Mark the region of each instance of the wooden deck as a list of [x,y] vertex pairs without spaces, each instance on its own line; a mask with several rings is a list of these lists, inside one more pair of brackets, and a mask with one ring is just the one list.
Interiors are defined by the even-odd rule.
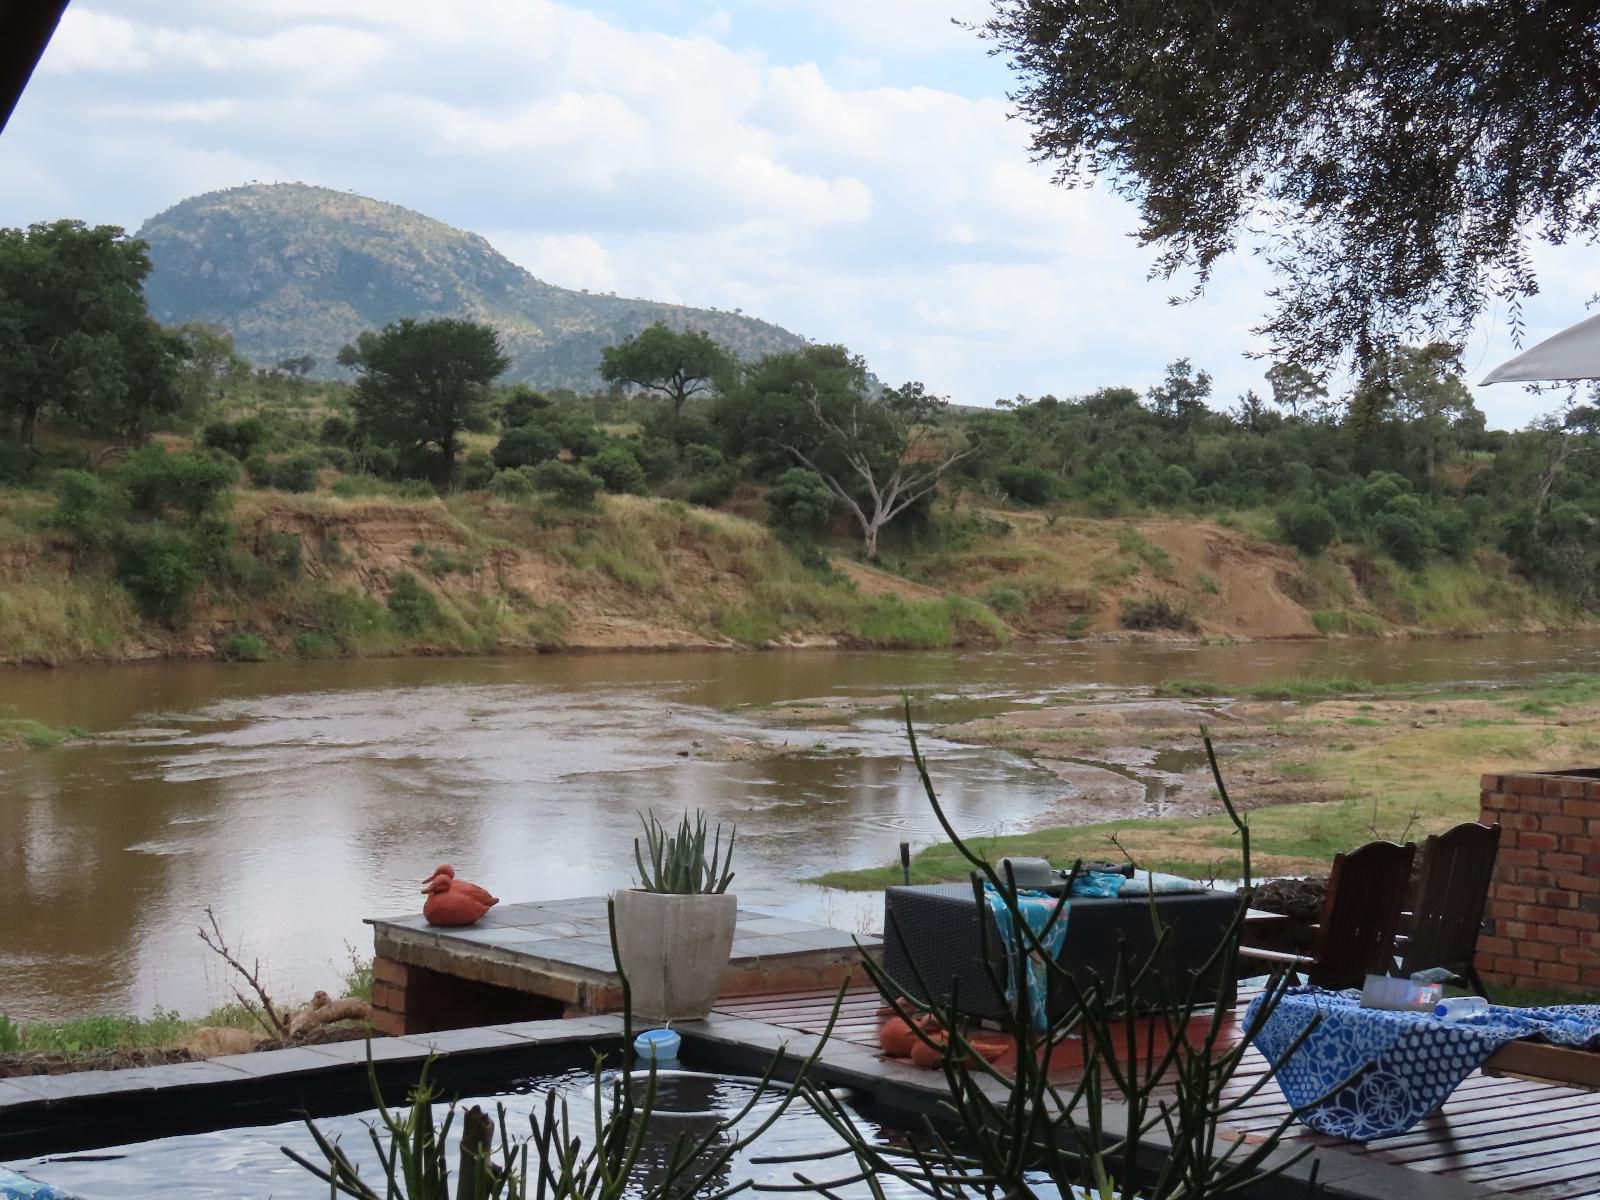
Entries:
[[[1600,1200],[1600,1093],[1475,1072],[1460,1086],[1439,1112],[1403,1135],[1363,1145],[1321,1135],[1296,1124],[1285,1133],[1286,1142],[1315,1144],[1321,1154],[1358,1156],[1477,1185],[1493,1192],[1526,1200]],[[819,1035],[826,1025],[835,1001],[833,992],[807,991],[724,999],[718,1003],[717,1012]],[[837,1039],[876,1049],[880,999],[874,990],[849,991],[833,1035]],[[1270,1133],[1289,1111],[1279,1089],[1270,1082],[1228,1120],[1228,1128],[1257,1136]],[[1251,1049],[1234,1081],[1238,1094],[1267,1072],[1267,1061]]]

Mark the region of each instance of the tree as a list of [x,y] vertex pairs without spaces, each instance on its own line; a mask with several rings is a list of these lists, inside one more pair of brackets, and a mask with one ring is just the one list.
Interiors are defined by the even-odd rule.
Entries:
[[419,322],[410,318],[385,326],[381,332],[365,332],[339,352],[339,363],[358,372],[353,405],[359,429],[379,444],[437,453],[436,481],[446,490],[453,485],[460,433],[484,423],[490,385],[509,365],[496,330],[469,321],[447,318]]
[[179,387],[183,397],[184,414],[198,418],[213,404],[223,399],[228,388],[240,385],[250,379],[250,364],[236,353],[232,336],[220,327],[200,322],[188,322],[173,329],[187,349],[179,374]]
[[602,352],[601,377],[607,382],[626,383],[661,394],[671,400],[674,417],[679,416],[688,398],[713,388],[716,379],[728,373],[734,364],[733,356],[713,341],[706,332],[673,331],[660,321]]
[[1208,410],[1205,402],[1211,392],[1212,379],[1204,370],[1195,372],[1189,359],[1183,358],[1168,364],[1162,384],[1151,388],[1148,394],[1153,411],[1165,422],[1182,429],[1192,428]]
[[1600,57],[1600,6],[1566,0],[1301,0],[995,0],[995,12],[979,30],[1022,76],[1015,107],[1032,128],[1032,150],[1067,187],[1104,175],[1140,208],[1140,239],[1161,249],[1154,271],[1165,277],[1193,267],[1201,287],[1242,236],[1257,238],[1283,281],[1264,327],[1275,357],[1312,365],[1361,367],[1390,345],[1443,338],[1460,343],[1491,299],[1507,300],[1515,326],[1518,301],[1536,291],[1529,231],[1550,243],[1595,236],[1600,223],[1600,90],[1594,87],[1593,63]]
[[177,370],[187,350],[180,336],[162,330],[148,315],[141,284],[151,268],[146,246],[114,226],[90,227],[79,221],[64,220],[21,229],[0,229],[0,410],[14,415],[17,441],[31,448],[40,414],[54,413],[72,420],[87,431],[136,441],[182,404]]
[[948,403],[914,382],[872,394],[864,361],[839,346],[811,346],[799,351],[765,357],[746,381],[746,433],[775,445],[821,477],[854,517],[861,529],[865,559],[876,560],[880,531],[913,504],[932,492],[947,469],[971,453],[970,447],[953,448],[937,425]]
[[1401,441],[1418,453],[1423,478],[1431,478],[1437,466],[1462,431],[1481,426],[1482,420],[1469,392],[1454,369],[1454,348],[1437,343],[1422,347],[1399,347],[1378,356],[1364,373],[1351,396],[1347,420],[1360,437],[1371,437],[1384,423],[1396,423]]

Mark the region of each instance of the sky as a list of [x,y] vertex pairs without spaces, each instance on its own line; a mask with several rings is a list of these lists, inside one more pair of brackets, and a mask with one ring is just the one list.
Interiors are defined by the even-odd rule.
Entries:
[[[1268,395],[1250,329],[1266,313],[1270,275],[1249,255],[1226,262],[1198,301],[1174,307],[1168,298],[1185,285],[1148,279],[1153,253],[1135,243],[1136,213],[1104,187],[1064,191],[1028,155],[1026,126],[1008,116],[1009,66],[952,19],[981,19],[989,0],[455,0],[74,0],[0,143],[0,227],[71,217],[130,228],[189,195],[254,181],[299,181],[373,195],[483,235],[510,258],[552,284],[725,309],[741,308],[818,341],[848,344],[889,384],[914,379],[964,405],[1046,393],[1067,397],[1112,384],[1147,389],[1181,356],[1214,376],[1213,406],[1228,407],[1247,387]],[[1586,247],[1536,250],[1543,292],[1525,306],[1526,346],[1582,318],[1600,286],[1600,259]],[[1476,390],[1492,427],[1517,428],[1552,405],[1512,384]],[[1472,380],[1517,351],[1497,314],[1487,314],[1464,356]]]

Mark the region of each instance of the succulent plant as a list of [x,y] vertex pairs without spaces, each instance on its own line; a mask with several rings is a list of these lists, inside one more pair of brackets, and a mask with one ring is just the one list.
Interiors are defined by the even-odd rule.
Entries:
[[709,859],[707,855],[707,825],[704,813],[684,814],[675,832],[669,832],[652,811],[641,815],[649,857],[636,837],[634,847],[641,891],[670,894],[720,894],[725,892],[734,876],[730,868],[736,829],[731,826],[727,848],[721,846],[721,824],[715,827]]

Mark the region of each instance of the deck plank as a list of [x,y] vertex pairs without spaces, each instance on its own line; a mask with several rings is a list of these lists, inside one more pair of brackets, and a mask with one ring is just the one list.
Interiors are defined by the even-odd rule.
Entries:
[[[1600,1094],[1541,1081],[1475,1072],[1461,1084],[1442,1110],[1403,1135],[1363,1145],[1332,1138],[1295,1124],[1283,1133],[1287,1142],[1317,1147],[1316,1154],[1364,1158],[1477,1185],[1518,1200],[1600,1200]],[[717,1003],[717,1013],[746,1018],[818,1035],[834,1011],[836,993],[816,991],[724,998]],[[874,988],[848,990],[840,1007],[834,1036],[853,1044],[876,1047],[882,999]],[[1259,1135],[1276,1127],[1290,1110],[1278,1087],[1270,1081],[1223,1121],[1226,1132]],[[1224,1099],[1238,1098],[1270,1071],[1269,1063],[1253,1049],[1245,1054]],[[1224,1043],[1237,1044],[1237,1034]]]

